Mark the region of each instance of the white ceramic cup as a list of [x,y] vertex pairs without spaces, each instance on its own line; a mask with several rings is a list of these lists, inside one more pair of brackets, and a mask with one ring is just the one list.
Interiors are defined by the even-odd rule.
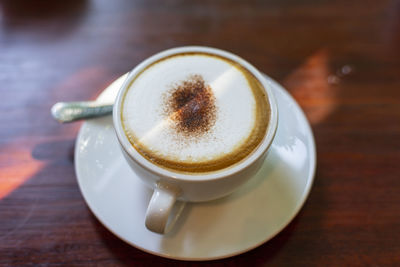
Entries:
[[[274,138],[278,122],[278,113],[275,99],[270,86],[259,71],[245,60],[231,53],[221,50],[209,47],[187,46],[167,50],[154,55],[145,60],[134,68],[128,75],[126,80],[120,89],[114,104],[113,113],[113,118],[114,126],[123,154],[133,171],[148,185],[155,190],[154,191],[148,207],[145,220],[145,224],[148,229],[154,232],[163,234],[171,225],[170,221],[175,221],[171,212],[178,199],[180,203],[208,201],[228,195],[234,191],[245,182],[255,175],[260,168],[265,158],[269,148]],[[231,167],[210,173],[200,174],[185,174],[165,169],[154,164],[149,161],[136,151],[129,141],[123,129],[121,119],[121,105],[125,91],[127,90],[132,80],[145,68],[154,62],[163,58],[176,54],[190,52],[202,52],[213,54],[227,58],[240,64],[252,73],[262,84],[268,97],[271,110],[270,121],[265,135],[259,146],[245,159],[241,162]]]

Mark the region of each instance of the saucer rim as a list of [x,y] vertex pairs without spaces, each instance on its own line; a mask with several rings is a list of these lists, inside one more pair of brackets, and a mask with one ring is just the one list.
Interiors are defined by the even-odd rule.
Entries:
[[[299,199],[292,215],[285,223],[272,234],[265,239],[245,249],[218,256],[206,257],[188,257],[176,256],[169,254],[165,254],[154,251],[138,246],[112,230],[101,220],[99,215],[95,212],[95,208],[91,206],[83,189],[78,176],[78,171],[80,164],[76,159],[74,163],[75,167],[75,172],[79,189],[83,197],[86,204],[91,212],[100,223],[109,231],[124,242],[137,249],[150,254],[164,258],[183,261],[210,261],[224,259],[240,255],[250,251],[266,243],[275,237],[289,225],[299,213],[301,209],[304,205],[311,191],[315,178],[317,162],[317,156],[315,138],[310,124],[303,110],[290,93],[281,85],[276,81],[264,73],[260,72],[271,86],[272,92],[276,98],[274,90],[278,90],[287,96],[296,107],[304,119],[309,135],[307,134],[310,141],[309,150],[310,154],[309,158],[310,174],[305,185],[303,193]],[[74,159],[78,158],[79,149],[77,149],[83,134],[83,128],[87,126],[87,122],[84,122],[80,128],[75,143]],[[114,83],[126,77],[126,74],[117,78],[98,95],[97,100],[100,100],[110,89]]]

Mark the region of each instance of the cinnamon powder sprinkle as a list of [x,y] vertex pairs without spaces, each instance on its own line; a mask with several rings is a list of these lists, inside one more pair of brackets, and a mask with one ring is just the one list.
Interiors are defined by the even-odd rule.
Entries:
[[165,107],[166,114],[173,122],[174,127],[176,131],[186,136],[190,136],[197,137],[206,133],[210,130],[215,123],[216,119],[216,112],[215,97],[209,85],[207,85],[201,75],[190,75],[187,80],[182,81],[174,86],[173,87],[166,96]]

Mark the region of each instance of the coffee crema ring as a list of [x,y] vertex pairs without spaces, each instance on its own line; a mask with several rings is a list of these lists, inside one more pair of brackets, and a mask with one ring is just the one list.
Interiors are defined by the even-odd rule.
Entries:
[[149,161],[158,166],[173,171],[192,174],[200,174],[218,171],[235,165],[244,160],[255,151],[264,138],[269,124],[271,111],[268,98],[261,82],[247,69],[236,62],[224,57],[203,52],[174,54],[158,60],[149,65],[130,81],[129,87],[124,94],[121,106],[121,116],[122,126],[127,137],[136,151]]

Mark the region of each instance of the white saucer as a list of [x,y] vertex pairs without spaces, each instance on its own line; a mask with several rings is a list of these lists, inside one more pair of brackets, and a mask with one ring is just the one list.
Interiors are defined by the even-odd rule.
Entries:
[[[316,165],[315,143],[309,123],[295,100],[276,82],[266,76],[270,83],[277,100],[279,112],[279,124],[276,136],[269,154],[264,165],[259,173],[237,191],[227,197],[207,203],[187,204],[172,232],[164,236],[150,232],[145,228],[144,219],[146,208],[152,193],[131,170],[121,154],[113,128],[111,116],[88,121],[83,124],[78,136],[75,149],[75,165],[78,182],[83,196],[91,210],[103,225],[120,238],[135,247],[149,253],[169,258],[185,260],[209,260],[229,257],[248,251],[268,241],[282,230],[295,216],[303,205],[311,189]],[[107,88],[97,99],[102,102],[113,102],[119,88],[126,76],[122,76]]]

